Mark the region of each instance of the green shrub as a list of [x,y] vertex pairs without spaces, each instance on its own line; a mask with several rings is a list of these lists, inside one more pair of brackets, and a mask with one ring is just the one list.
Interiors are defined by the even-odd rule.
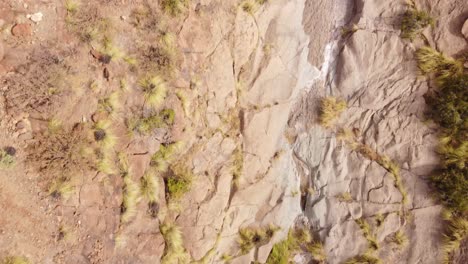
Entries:
[[295,252],[301,249],[301,247],[305,248],[312,254],[314,259],[318,261],[325,258],[325,254],[321,243],[312,241],[312,238],[308,230],[301,228],[303,229],[291,229],[288,234],[287,239],[275,244],[272,249],[266,263],[269,264],[286,264],[290,263],[292,257]]
[[431,115],[435,122],[441,125],[443,128],[451,130],[451,134],[457,134],[463,130],[468,130],[468,74],[463,74],[459,75],[456,75],[446,79],[440,83],[440,89],[436,91],[435,95],[430,97],[428,101],[432,108]]
[[403,16],[402,22],[401,24],[402,38],[412,40],[424,30],[428,26],[434,26],[434,20],[427,12],[423,11],[416,10],[415,8],[410,8]]
[[441,170],[441,171],[433,175],[432,180],[433,185],[438,191],[440,199],[444,202],[446,206],[458,212],[466,212],[468,209],[468,168],[458,169],[460,168],[452,167],[450,168]]

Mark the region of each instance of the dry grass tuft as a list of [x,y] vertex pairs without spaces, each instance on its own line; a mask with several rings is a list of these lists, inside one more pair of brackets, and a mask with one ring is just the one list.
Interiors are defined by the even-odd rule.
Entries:
[[6,169],[11,167],[14,166],[15,162],[15,158],[14,158],[16,151],[15,149],[11,147],[6,147],[8,148],[1,149],[0,152],[0,169]]
[[398,245],[399,248],[401,248],[407,245],[408,243],[408,239],[405,233],[400,230],[396,232],[395,232],[393,236],[392,236],[390,241],[395,244]]
[[160,106],[165,99],[167,95],[167,89],[166,84],[162,78],[158,76],[155,76],[141,80],[139,84],[142,88],[145,96],[146,101],[149,105],[153,107],[157,107]]
[[241,254],[243,255],[249,253],[251,249],[255,247],[259,247],[268,243],[272,238],[278,229],[279,228],[273,225],[269,225],[268,227],[260,228],[243,228],[239,230],[239,238],[238,242]]
[[177,16],[181,14],[187,9],[189,4],[189,0],[162,0],[161,4],[162,6],[162,10],[167,13],[173,16]]
[[353,201],[354,200],[350,192],[345,192],[341,194],[336,196],[337,199],[341,202],[343,202],[348,203]]
[[403,16],[402,22],[401,24],[402,38],[412,40],[418,36],[426,27],[431,26],[433,27],[435,22],[434,20],[427,12],[418,10],[413,6],[408,9]]
[[431,47],[426,46],[421,48],[416,51],[416,56],[418,63],[419,68],[423,74],[435,74],[439,80],[446,80],[451,77],[461,75],[463,72],[463,62],[455,60],[455,59],[448,57],[441,53],[431,48]]
[[322,98],[320,112],[320,117],[319,117],[321,125],[326,128],[331,128],[344,110],[346,109],[347,105],[345,101],[340,99],[338,99],[335,97],[327,97],[323,99]]
[[160,226],[161,235],[163,235],[166,245],[164,254],[161,260],[161,264],[185,263],[190,263],[190,256],[186,251],[183,244],[183,240],[182,233],[179,227],[172,223],[165,223]]

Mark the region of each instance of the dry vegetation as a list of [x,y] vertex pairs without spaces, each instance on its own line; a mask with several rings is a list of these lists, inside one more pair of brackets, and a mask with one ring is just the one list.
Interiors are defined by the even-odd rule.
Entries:
[[345,101],[337,98],[335,97],[327,97],[323,99],[322,99],[321,103],[320,112],[320,117],[319,117],[321,125],[326,128],[331,128],[344,110],[346,110],[347,105]]
[[408,10],[404,13],[401,24],[402,38],[412,40],[419,36],[423,30],[429,26],[434,26],[435,22],[433,18],[426,12],[421,10],[417,10],[415,3],[411,1],[408,7]]
[[296,253],[303,252],[310,254],[313,260],[317,263],[325,263],[326,259],[326,254],[322,243],[318,241],[313,239],[308,230],[302,228],[298,229],[292,229],[290,230],[286,239],[274,245],[266,263],[269,264],[286,264],[291,263],[292,259]]
[[426,46],[417,50],[416,55],[418,66],[422,73],[434,77],[436,86],[426,97],[430,109],[428,116],[439,126],[441,142],[439,152],[441,159],[441,167],[432,174],[431,181],[433,186],[437,191],[437,196],[450,211],[443,216],[448,225],[445,235],[445,240],[443,248],[444,256],[444,263],[450,263],[454,252],[459,249],[460,243],[468,237],[468,165],[468,75],[463,68],[463,61],[449,57],[430,47]]

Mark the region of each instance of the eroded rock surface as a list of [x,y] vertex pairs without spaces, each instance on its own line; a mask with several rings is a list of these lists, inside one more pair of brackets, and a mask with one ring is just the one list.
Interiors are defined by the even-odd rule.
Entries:
[[[271,0],[247,13],[241,1],[193,0],[180,20],[174,23],[179,54],[177,77],[169,86],[186,94],[186,105],[175,95],[168,96],[166,103],[177,111],[175,125],[170,129],[159,129],[151,136],[128,139],[124,121],[114,126],[121,140],[115,148],[129,153],[130,167],[136,180],[140,180],[151,165],[151,155],[168,144],[177,141],[184,142],[183,161],[194,175],[192,187],[173,211],[168,201],[163,177],[158,178],[158,205],[152,208],[140,202],[135,219],[123,228],[120,222],[123,177],[99,173],[79,175],[78,193],[65,202],[51,201],[40,187],[41,178],[22,164],[13,172],[0,171],[0,202],[13,218],[0,216],[0,257],[9,254],[24,254],[36,263],[159,263],[167,247],[159,227],[168,220],[181,227],[184,246],[192,260],[203,260],[207,263],[223,263],[222,255],[236,256],[231,263],[265,263],[274,244],[286,238],[289,229],[299,223],[311,228],[324,244],[328,263],[341,263],[366,251],[369,244],[355,220],[362,219],[368,222],[380,246],[376,254],[386,263],[439,263],[441,258],[442,208],[432,197],[427,178],[438,164],[436,130],[424,123],[426,107],[424,96],[430,84],[419,76],[413,53],[422,41],[409,42],[400,37],[399,21],[406,7],[404,1],[365,0]],[[60,42],[71,55],[67,58],[81,69],[70,74],[89,74],[99,87],[118,87],[122,84],[114,76],[124,76],[126,68],[118,63],[96,63],[89,53],[89,48],[77,45],[62,21],[67,13],[59,1],[44,1],[30,6],[28,11],[19,3],[0,4],[2,14],[11,8],[17,10],[4,16],[12,30],[3,34],[5,53],[0,39],[0,73],[5,60],[18,69],[14,74],[22,74],[23,60],[29,59],[33,44],[12,37],[31,37],[34,43]],[[427,0],[417,4],[439,19],[437,27],[423,31],[428,42],[451,56],[466,50],[466,15],[468,8],[464,0],[446,2]],[[119,35],[116,42],[131,52],[156,40],[152,39],[135,41],[138,32],[128,20],[141,1],[107,1],[98,8],[98,13],[111,16],[126,35]],[[3,95],[0,101],[2,117],[1,144],[12,143],[25,147],[31,139],[31,135],[47,126],[42,116],[33,116],[22,139],[12,127],[15,119],[10,113]],[[336,138],[340,127],[352,130],[358,142],[398,165],[408,202],[403,204],[405,194],[397,187],[388,169]],[[90,88],[78,100],[67,100],[67,106],[57,112],[57,116],[70,122],[88,122],[96,117],[92,112],[98,103]],[[331,95],[346,99],[348,107],[334,129],[325,129],[318,124],[319,103],[322,97]],[[239,230],[248,227],[264,227],[275,225],[280,228],[271,240],[245,254],[239,254]],[[39,11],[45,13],[41,23],[29,24],[27,30],[14,23],[25,18],[20,15]],[[73,243],[58,239],[57,230],[65,223],[75,230]],[[400,230],[410,239],[408,245],[400,249],[391,242],[391,237]],[[121,102],[131,113],[140,99],[128,95]],[[296,263],[308,263],[311,257],[306,254],[295,257]],[[138,87],[137,75],[127,77],[132,88]],[[103,67],[112,73],[109,81],[102,78]],[[148,209],[156,210],[159,217],[148,217]],[[116,244],[126,242],[124,247],[116,250]],[[119,240],[122,233],[127,236],[124,242]],[[350,195],[351,199],[342,199],[343,194]]]

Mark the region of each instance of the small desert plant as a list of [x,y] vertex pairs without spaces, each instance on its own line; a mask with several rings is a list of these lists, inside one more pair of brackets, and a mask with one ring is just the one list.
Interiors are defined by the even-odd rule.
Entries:
[[140,181],[140,187],[142,196],[147,199],[147,200],[150,204],[158,201],[159,185],[154,172],[150,170],[150,171],[146,172]]
[[363,255],[359,255],[352,258],[346,261],[345,264],[380,264],[383,262],[379,259],[369,254],[365,254]]
[[439,80],[445,80],[451,77],[459,75],[463,73],[463,63],[452,58],[448,57],[441,53],[431,48],[431,47],[426,46],[421,48],[416,51],[416,57],[418,62],[418,66],[420,70],[423,74],[435,74]]
[[292,258],[295,253],[302,249],[309,252],[314,260],[319,263],[323,263],[326,258],[325,251],[321,242],[313,240],[308,230],[302,228],[298,229],[291,229],[288,234],[287,239],[284,240],[274,245],[267,260],[266,264],[287,264],[291,263]]
[[162,104],[166,97],[167,92],[167,88],[165,83],[163,79],[162,78],[158,76],[153,76],[155,77],[148,78],[141,80],[139,84],[142,88],[145,96],[146,102],[151,106],[156,107]]
[[341,194],[336,196],[336,197],[340,202],[344,202],[348,203],[353,201],[353,197],[352,197],[350,192],[345,192]]
[[408,9],[403,16],[402,22],[401,24],[402,38],[407,39],[413,40],[417,36],[428,26],[434,26],[434,20],[427,12],[423,11],[417,10],[413,7]]
[[94,128],[94,138],[96,142],[97,142],[106,150],[113,148],[117,142],[117,138],[112,132],[110,129],[111,125],[112,127],[112,122],[109,120],[102,120],[95,123]]
[[191,171],[185,166],[179,164],[171,167],[172,175],[169,176],[166,181],[166,187],[169,200],[176,201],[180,200],[188,191],[190,191],[193,179],[193,175]]
[[327,128],[331,128],[336,120],[346,108],[347,106],[345,101],[340,99],[338,99],[335,97],[327,97],[323,99],[322,99],[321,103],[320,114],[320,123],[323,127]]
[[106,98],[99,100],[99,108],[104,111],[108,113],[113,113],[117,110],[119,109],[120,105],[119,99],[121,95],[120,93],[116,91],[117,92],[113,92]]
[[174,143],[165,144],[161,144],[159,150],[151,157],[151,161],[150,165],[155,168],[160,172],[166,172],[170,164],[174,161],[176,157],[175,154],[180,151],[184,143],[180,142],[172,142]]
[[356,24],[354,24],[350,27],[342,27],[341,31],[341,35],[342,37],[346,37],[351,34],[356,32],[360,29],[359,28]]
[[188,7],[189,1],[190,0],[162,0],[162,3],[161,3],[163,11],[173,16],[176,16],[182,13]]
[[188,100],[187,95],[183,90],[177,90],[176,93],[176,95],[179,99],[181,101],[182,107],[186,116],[190,116],[191,115],[190,110],[190,100]]
[[156,114],[137,120],[133,126],[135,127],[130,129],[138,130],[137,131],[143,134],[150,134],[154,129],[159,128],[165,128],[173,125],[174,124],[175,116],[175,111],[172,109],[163,109],[163,110]]
[[390,241],[393,243],[395,243],[399,247],[401,248],[407,245],[408,243],[408,239],[404,232],[403,233],[400,229],[399,231],[395,232],[393,236],[392,236]]
[[74,13],[78,10],[79,4],[77,1],[71,0],[66,0],[65,3],[65,7],[67,11],[68,12],[70,13]]
[[383,225],[381,224],[383,224],[385,220],[385,216],[382,214],[380,213],[375,216],[376,226],[379,227]]
[[0,168],[8,168],[12,167],[15,163],[15,157],[16,151],[14,148],[10,147],[6,147],[6,148],[0,150]]
[[60,178],[53,180],[51,184],[48,189],[48,194],[55,198],[61,198],[66,200],[72,195],[74,191],[74,187],[71,183],[70,180],[64,177],[60,177]]
[[242,173],[244,160],[243,152],[242,151],[241,146],[239,146],[234,150],[232,158],[233,160],[232,168],[233,178],[233,182],[234,186],[238,186]]
[[2,260],[1,263],[2,264],[28,264],[30,263],[28,259],[24,257],[16,256],[8,256]]
[[172,223],[165,223],[160,226],[161,235],[163,235],[166,245],[163,257],[162,256],[161,262],[162,264],[185,263],[189,263],[190,259],[189,255],[186,251],[183,244],[183,240],[182,233],[179,227]]
[[113,159],[110,155],[101,153],[98,158],[96,163],[96,167],[97,171],[110,175],[115,173],[115,168]]
[[84,172],[92,167],[92,161],[95,157],[93,152],[88,151],[91,146],[91,140],[89,137],[89,133],[83,124],[76,124],[71,130],[67,129],[61,129],[54,133],[45,132],[36,136],[35,140],[28,149],[28,161],[32,163],[44,176],[56,179],[63,177],[68,178],[79,172]]
[[253,15],[257,7],[256,2],[252,0],[244,0],[240,5],[243,11],[251,15]]
[[62,122],[58,119],[55,118],[51,118],[48,123],[48,132],[52,134],[59,132],[62,128]]
[[121,220],[122,223],[126,223],[130,221],[136,214],[137,210],[137,206],[140,199],[140,189],[137,183],[135,183],[131,177],[131,174],[127,173],[124,177],[123,197],[122,201],[121,210],[122,211]]
[[267,244],[271,239],[274,235],[278,229],[275,225],[269,225],[268,227],[262,228],[243,228],[239,230],[239,239],[238,241],[241,254],[245,254],[249,253],[251,249]]

